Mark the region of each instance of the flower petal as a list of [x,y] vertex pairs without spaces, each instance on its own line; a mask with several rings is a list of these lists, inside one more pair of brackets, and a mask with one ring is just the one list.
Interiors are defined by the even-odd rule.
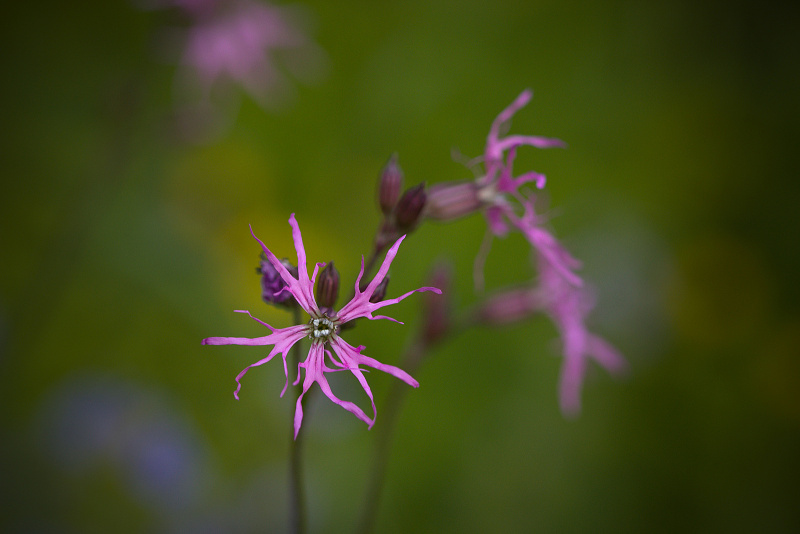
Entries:
[[330,400],[346,409],[363,421],[371,428],[374,423],[374,419],[369,418],[360,407],[349,401],[343,401],[334,395],[328,383],[324,373],[329,370],[324,365],[324,360],[325,352],[323,343],[312,343],[306,361],[299,365],[305,369],[305,376],[303,384],[303,390],[297,401],[294,421],[295,439],[296,439],[302,424],[303,414],[302,399],[313,383],[317,382],[323,392]]
[[566,415],[573,416],[579,414],[581,407],[581,391],[586,369],[586,361],[582,354],[569,354],[565,351],[564,359],[562,366],[559,388],[559,401],[562,412]]
[[441,294],[440,289],[429,287],[424,287],[410,291],[398,298],[381,301],[377,303],[369,302],[374,293],[387,274],[392,262],[396,256],[399,247],[405,236],[401,236],[391,247],[374,278],[363,292],[359,288],[359,283],[362,276],[364,267],[362,258],[362,267],[355,285],[354,297],[343,307],[336,314],[343,324],[359,317],[365,317],[372,319],[389,318],[384,316],[373,317],[372,312],[380,308],[399,302],[415,292],[424,291],[432,291]]
[[357,368],[361,365],[368,366],[385,372],[401,380],[414,387],[419,387],[419,383],[412,377],[408,373],[397,367],[382,363],[361,353],[365,346],[360,346],[356,349],[350,345],[339,336],[333,336],[330,342],[333,349],[342,360],[350,369]]
[[279,352],[282,356],[286,382],[280,396],[285,393],[288,385],[288,371],[286,357],[292,346],[306,335],[306,325],[298,325],[285,328],[277,329],[254,317],[246,310],[235,310],[241,313],[247,313],[253,319],[272,330],[272,333],[267,336],[255,338],[225,337],[212,337],[202,340],[203,345],[227,345],[232,344],[249,346],[274,345],[268,356],[248,366],[236,376],[237,387],[233,396],[238,400],[238,394],[241,388],[240,380],[250,368],[258,366],[268,362]]
[[397,254],[400,245],[407,235],[403,235],[394,243],[387,253],[378,271],[373,279],[367,287],[364,293],[369,294],[370,298],[379,285],[385,277],[391,265]]
[[503,159],[503,152],[517,146],[526,145],[538,148],[567,147],[565,143],[559,139],[536,136],[510,136],[500,139],[502,128],[512,119],[513,115],[528,103],[534,95],[530,89],[526,89],[505,109],[496,117],[491,126],[486,145],[484,157],[487,165]]
[[532,203],[528,201],[524,203],[526,212],[523,217],[519,217],[509,207],[505,212],[506,218],[520,230],[538,254],[539,258],[545,262],[562,276],[564,280],[577,287],[581,287],[583,283],[582,279],[571,270],[580,267],[580,262],[572,256],[569,253],[553,235],[538,224],[534,215]]
[[494,159],[501,159],[502,155],[502,149],[498,152],[495,148],[499,140],[501,133],[501,128],[510,121],[514,114],[531,100],[533,93],[530,89],[525,89],[513,102],[496,117],[491,126],[487,141],[485,157],[487,161]]
[[617,376],[626,374],[629,369],[628,363],[616,349],[600,337],[590,334],[587,341],[587,351],[593,358],[597,362],[612,374]]
[[543,149],[550,148],[566,148],[567,144],[563,141],[559,139],[540,136],[530,136],[514,135],[505,138],[496,142],[493,147],[494,152],[500,154],[504,151],[516,147],[525,145]]
[[294,278],[278,259],[254,233],[251,226],[251,234],[261,245],[267,259],[275,268],[287,285],[289,290],[304,310],[310,314],[318,314],[320,311],[315,301],[313,293],[313,284],[308,275],[307,268],[306,256],[302,240],[302,236],[294,214],[291,214],[289,222],[292,227],[293,238],[298,260],[298,279]]
[[210,337],[202,340],[202,345],[246,345],[253,346],[274,344],[271,340],[272,334],[263,337],[253,338],[227,337]]

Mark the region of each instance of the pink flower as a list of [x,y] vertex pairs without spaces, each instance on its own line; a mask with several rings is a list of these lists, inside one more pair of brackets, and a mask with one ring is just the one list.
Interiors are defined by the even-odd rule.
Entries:
[[[362,292],[358,287],[364,272],[364,261],[362,256],[361,270],[355,283],[354,297],[338,311],[323,312],[314,299],[314,283],[319,270],[325,263],[317,263],[310,279],[307,270],[306,256],[300,230],[293,213],[289,220],[293,230],[293,238],[298,258],[297,277],[293,276],[284,265],[250,230],[252,235],[261,245],[267,259],[278,272],[286,285],[285,291],[290,292],[299,304],[310,316],[309,323],[283,328],[275,328],[250,315],[248,311],[235,310],[240,313],[246,313],[271,331],[269,335],[257,338],[215,337],[203,339],[203,345],[273,345],[272,349],[266,357],[247,367],[236,377],[238,385],[234,395],[237,399],[241,385],[240,380],[250,368],[267,363],[277,354],[282,355],[286,380],[281,396],[285,393],[288,383],[287,355],[292,346],[304,337],[308,337],[312,342],[306,360],[298,365],[298,373],[294,386],[300,382],[300,368],[305,369],[302,392],[297,401],[294,421],[295,437],[299,431],[303,418],[302,399],[313,383],[317,383],[328,398],[352,413],[371,428],[375,421],[376,409],[372,393],[363,373],[362,365],[386,372],[417,388],[419,383],[403,370],[380,362],[361,353],[365,346],[352,347],[339,336],[341,326],[357,318],[397,320],[381,315],[372,315],[376,310],[399,302],[417,291],[432,291],[440,294],[441,290],[431,287],[424,287],[408,292],[397,298],[370,302],[384,279],[401,243],[405,236],[399,238],[389,250],[375,277]],[[372,419],[356,404],[338,399],[331,390],[324,373],[347,370],[356,377],[372,403],[373,414]],[[334,367],[326,365],[326,355]]]
[[179,3],[194,19],[192,27],[188,30],[182,61],[194,74],[205,96],[209,95],[213,86],[221,81],[237,82],[258,102],[265,106],[268,91],[281,90],[285,84],[284,76],[276,66],[272,53],[280,50],[306,48],[312,45],[304,34],[295,27],[284,9],[250,0],[234,0],[229,2],[196,1]]
[[587,287],[577,287],[567,281],[554,265],[541,254],[536,254],[540,269],[537,287],[518,288],[505,291],[487,299],[477,311],[477,317],[481,323],[496,325],[513,323],[543,312],[550,316],[561,334],[564,359],[562,365],[559,387],[559,399],[562,412],[568,415],[574,415],[580,412],[582,387],[589,359],[593,359],[613,375],[621,375],[627,371],[627,363],[613,347],[601,338],[589,332],[583,322],[594,305],[593,298]]
[[532,294],[532,300],[542,307],[553,320],[560,332],[563,344],[563,359],[559,388],[559,396],[562,412],[569,415],[577,414],[581,407],[581,391],[586,371],[587,361],[591,358],[613,375],[621,375],[627,371],[627,363],[617,351],[603,339],[589,332],[584,323],[585,318],[594,306],[594,299],[586,288],[576,287],[566,279],[553,263],[540,254],[538,258],[539,268],[539,286]]
[[483,157],[484,172],[473,182],[461,182],[438,184],[431,187],[428,193],[427,216],[440,220],[451,220],[479,210],[485,214],[488,227],[487,237],[483,249],[476,259],[475,274],[476,286],[481,287],[483,266],[492,236],[504,237],[513,227],[524,235],[534,249],[573,285],[580,286],[582,281],[572,270],[578,267],[578,262],[567,253],[550,233],[542,227],[542,220],[534,212],[534,197],[521,186],[533,182],[538,189],[543,188],[546,180],[544,175],[532,170],[514,178],[513,165],[517,148],[525,145],[540,148],[565,147],[565,143],[558,139],[535,136],[514,135],[503,137],[502,131],[516,112],[527,104],[532,97],[532,91],[526,89],[493,121],[487,139]]
[[526,90],[494,120],[488,136],[484,156],[485,175],[476,180],[486,204],[484,211],[491,235],[506,236],[510,224],[524,235],[535,251],[539,270],[539,287],[529,295],[531,309],[545,311],[553,320],[562,335],[564,360],[562,366],[559,389],[559,398],[562,411],[567,414],[575,414],[580,411],[580,396],[588,359],[593,359],[613,374],[620,374],[627,370],[627,363],[617,351],[605,341],[587,330],[583,321],[594,306],[593,299],[574,270],[579,268],[580,264],[543,225],[544,221],[534,212],[534,196],[520,188],[525,184],[533,182],[539,190],[545,186],[545,176],[533,171],[514,177],[513,166],[517,148],[525,144],[539,148],[566,147],[559,139],[518,135],[501,137],[501,130],[517,111],[526,105],[532,97],[532,91]]

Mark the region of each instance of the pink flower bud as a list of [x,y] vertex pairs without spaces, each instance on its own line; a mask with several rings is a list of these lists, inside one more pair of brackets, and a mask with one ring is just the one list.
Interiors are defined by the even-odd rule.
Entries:
[[333,308],[338,297],[339,287],[339,275],[338,271],[334,266],[333,262],[329,262],[323,270],[321,271],[317,280],[315,293],[317,304],[322,308]]
[[425,184],[422,183],[407,190],[400,199],[395,210],[395,216],[397,229],[402,233],[407,233],[414,229],[418,224],[423,210],[425,206],[427,197],[425,189]]
[[378,187],[378,198],[380,207],[384,215],[388,215],[395,207],[400,197],[403,185],[404,177],[402,170],[397,162],[398,157],[395,152],[391,157],[381,172]]
[[484,206],[479,197],[479,186],[474,182],[461,182],[459,183],[447,183],[437,184],[429,188],[427,195],[426,216],[436,220],[445,221],[450,221],[475,212]]
[[378,285],[375,290],[372,297],[370,297],[369,302],[374,303],[378,303],[384,300],[387,292],[389,280],[388,274]]
[[479,321],[491,325],[500,325],[512,323],[529,317],[542,309],[541,299],[533,289],[516,289],[503,292],[488,298],[479,308],[477,313]]
[[442,290],[442,294],[436,294],[434,298],[423,298],[423,337],[426,344],[430,345],[442,339],[451,325],[451,317],[450,300],[447,296],[451,288],[453,275],[451,266],[446,263],[440,263],[435,268],[428,281],[432,285]]

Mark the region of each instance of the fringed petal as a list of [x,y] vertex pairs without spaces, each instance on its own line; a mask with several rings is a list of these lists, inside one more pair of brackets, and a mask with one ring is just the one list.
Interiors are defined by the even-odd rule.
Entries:
[[356,348],[350,345],[340,337],[334,336],[331,340],[331,345],[333,349],[348,367],[353,368],[363,365],[377,369],[396,377],[414,387],[418,387],[419,383],[412,377],[408,373],[397,367],[382,363],[361,353],[364,347],[360,346]]
[[375,291],[387,274],[391,264],[397,254],[399,247],[405,236],[401,236],[394,244],[387,253],[376,275],[364,291],[359,290],[359,283],[363,274],[364,265],[362,260],[362,267],[356,282],[354,297],[336,314],[341,322],[345,323],[360,317],[366,317],[370,319],[389,318],[384,316],[373,317],[372,312],[383,307],[399,302],[415,292],[432,291],[441,294],[439,289],[431,287],[425,287],[412,290],[397,298],[372,303],[370,301]]
[[298,278],[294,278],[280,261],[254,233],[251,226],[251,235],[258,241],[262,248],[268,261],[273,265],[283,280],[287,285],[289,290],[303,309],[308,313],[313,315],[319,313],[319,309],[315,301],[313,293],[313,282],[308,277],[306,257],[299,227],[295,218],[294,213],[290,217],[289,222],[292,227],[293,238],[298,259]]
[[227,337],[210,337],[202,340],[202,345],[245,345],[250,346],[267,345],[274,344],[271,340],[272,334],[271,335],[255,338]]
[[588,354],[611,374],[617,376],[625,375],[629,370],[629,364],[616,349],[600,337],[590,334],[587,341],[587,350]]
[[496,117],[491,126],[487,140],[485,154],[485,161],[489,161],[502,159],[502,153],[503,149],[498,147],[500,140],[500,136],[504,133],[500,131],[511,119],[516,112],[527,104],[531,99],[534,93],[529,89],[525,89],[513,102]]
[[570,416],[575,416],[581,411],[581,393],[586,367],[586,360],[582,354],[565,354],[562,366],[559,388],[559,400],[561,409],[564,414]]
[[237,312],[248,314],[251,318],[270,329],[272,333],[267,336],[255,338],[227,337],[212,337],[202,340],[203,345],[228,345],[232,344],[250,346],[274,345],[268,356],[248,366],[236,376],[237,387],[233,396],[238,400],[241,387],[240,379],[245,375],[250,368],[262,365],[268,362],[279,352],[282,356],[286,381],[281,396],[285,393],[288,385],[288,371],[286,357],[292,346],[306,335],[306,325],[300,325],[279,329],[273,327],[253,316],[247,310],[236,310]]
[[[343,401],[334,395],[325,376],[325,372],[332,371],[324,366],[324,358],[325,354],[324,345],[320,343],[313,343],[309,351],[308,358],[299,366],[305,368],[305,375],[303,383],[303,390],[297,400],[294,421],[295,440],[302,424],[303,415],[302,398],[314,382],[318,383],[322,391],[331,401],[352,413],[371,428],[374,423],[374,418],[368,417],[364,411],[354,403],[349,401]],[[367,386],[366,390],[374,407],[374,403],[371,392]],[[362,375],[360,381],[363,387],[366,383]]]

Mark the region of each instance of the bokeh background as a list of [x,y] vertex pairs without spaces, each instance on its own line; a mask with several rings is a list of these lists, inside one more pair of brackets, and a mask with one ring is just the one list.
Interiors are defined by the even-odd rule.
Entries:
[[[567,420],[558,410],[559,344],[555,328],[544,316],[501,328],[474,328],[441,345],[415,374],[422,386],[409,394],[399,422],[377,527],[379,532],[797,532],[800,527],[800,321],[797,125],[800,118],[800,20],[789,3],[721,2],[412,1],[399,3],[306,1],[296,12],[317,48],[309,70],[302,54],[276,59],[287,76],[282,96],[262,102],[235,86],[219,100],[214,123],[187,116],[171,37],[188,23],[173,10],[116,1],[17,3],[2,18],[3,92],[0,315],[0,529],[9,532],[279,532],[287,530],[286,488],[291,402],[278,396],[284,380],[279,361],[256,369],[244,379],[240,402],[233,400],[234,375],[264,354],[261,348],[200,346],[203,336],[263,336],[263,328],[232,310],[245,308],[274,325],[289,325],[289,314],[262,304],[256,267],[259,250],[247,231],[249,223],[277,254],[292,257],[288,215],[296,212],[311,260],[334,261],[349,286],[379,224],[374,181],[389,155],[397,151],[409,185],[471,177],[451,154],[479,155],[492,118],[528,86],[536,92],[531,104],[515,116],[512,132],[562,137],[568,150],[521,149],[516,169],[546,172],[552,229],[584,264],[583,275],[598,288],[591,328],[619,347],[632,366],[628,379],[618,382],[595,366],[586,380],[581,417]],[[305,450],[310,529],[319,532],[350,531],[358,518],[375,432],[318,395],[308,408]],[[393,267],[391,293],[421,286],[438,260],[451,261],[455,278],[451,300],[460,307],[476,301],[470,274],[485,224],[478,215],[450,225],[426,224],[406,241]],[[384,362],[397,363],[411,333],[420,328],[419,298],[410,298],[393,310],[405,327],[384,321],[362,325],[347,337]],[[526,245],[518,235],[496,243],[486,268],[489,291],[532,278]],[[378,400],[378,419],[391,378],[376,371],[368,375]],[[334,385],[343,397],[366,400],[344,376]]]

